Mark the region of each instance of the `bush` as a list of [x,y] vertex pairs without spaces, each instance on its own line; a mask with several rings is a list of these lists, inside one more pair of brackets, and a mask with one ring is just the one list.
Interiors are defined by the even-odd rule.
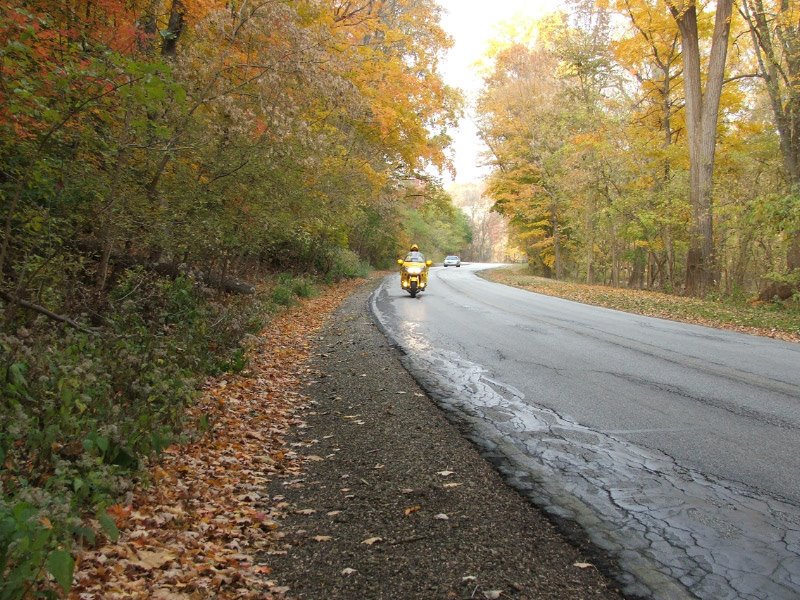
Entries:
[[295,296],[291,288],[283,284],[279,284],[272,290],[271,299],[276,305],[287,307],[292,305],[295,301]]
[[371,269],[369,264],[360,259],[356,253],[348,249],[337,249],[334,254],[331,268],[325,277],[327,283],[329,283],[347,278],[365,278],[369,276]]
[[308,277],[298,277],[292,283],[292,292],[299,298],[308,298],[313,297],[316,293],[316,289],[313,282]]
[[245,356],[239,342],[247,332],[261,329],[270,301],[262,296],[228,297],[212,293],[189,278],[166,279],[134,268],[123,275],[109,296],[105,324],[96,335],[22,313],[13,333],[0,333],[0,590],[0,599],[31,595],[18,586],[25,580],[28,586],[46,570],[60,583],[71,577],[69,549],[75,534],[91,542],[95,533],[81,526],[81,513],[98,513],[100,522],[112,527],[102,509],[130,487],[135,470],[183,435],[185,407],[195,398],[198,381],[206,374],[245,368]]

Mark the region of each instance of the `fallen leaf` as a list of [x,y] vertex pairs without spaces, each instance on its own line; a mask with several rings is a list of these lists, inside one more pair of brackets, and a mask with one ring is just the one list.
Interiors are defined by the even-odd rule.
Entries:
[[331,511],[327,513],[326,512],[327,516],[335,516],[340,514],[341,512],[342,511],[334,510],[336,511]]
[[470,576],[466,576],[462,577],[462,581],[465,582],[474,582],[478,579],[476,578],[478,577],[469,575]]
[[326,542],[331,540],[333,536],[319,535],[318,536],[314,536],[313,539],[318,542]]
[[270,591],[279,594],[286,594],[291,588],[288,586],[272,586],[274,587],[270,587]]
[[435,474],[442,476],[443,477],[447,477],[455,473],[453,471],[445,470],[444,471],[440,471]]
[[502,591],[498,590],[492,590],[490,591],[483,591],[484,598],[486,598],[486,600],[497,600],[502,595]]
[[358,572],[356,569],[350,568],[349,567],[342,570],[341,574],[345,576],[349,576],[354,574]]
[[434,519],[441,520],[449,520],[449,516],[443,513],[439,513],[439,514],[434,515]]
[[577,562],[572,565],[578,568],[583,569],[590,568],[594,566],[592,563],[584,562]]
[[383,538],[379,537],[372,537],[366,539],[361,542],[363,544],[369,545],[370,546],[376,543],[383,541]]
[[309,508],[307,509],[300,509],[295,511],[296,514],[303,515],[311,515],[316,513],[317,511],[314,509]]
[[130,564],[137,566],[145,570],[149,570],[158,569],[164,565],[176,559],[176,555],[168,551],[154,551],[142,550],[138,552],[138,558],[130,561]]
[[404,510],[404,514],[407,516],[420,510],[421,510],[421,506],[417,505],[409,507],[408,507]]
[[463,485],[462,483],[452,482],[448,483],[443,484],[443,488],[452,488],[457,487]]

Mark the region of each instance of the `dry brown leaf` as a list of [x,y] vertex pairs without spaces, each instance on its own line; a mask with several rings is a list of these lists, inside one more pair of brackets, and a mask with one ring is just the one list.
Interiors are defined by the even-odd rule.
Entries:
[[137,566],[145,570],[149,570],[158,569],[177,558],[177,556],[171,552],[167,551],[156,551],[140,550],[137,554],[138,558],[134,560],[130,560],[130,564]]
[[325,542],[329,541],[334,538],[331,537],[333,536],[322,535],[318,535],[313,537],[314,540],[318,542]]
[[383,538],[379,537],[371,537],[362,541],[361,543],[364,544],[371,546],[372,545],[383,541]]
[[404,514],[407,516],[421,510],[421,506],[419,505],[413,505],[415,506],[408,507],[404,510]]

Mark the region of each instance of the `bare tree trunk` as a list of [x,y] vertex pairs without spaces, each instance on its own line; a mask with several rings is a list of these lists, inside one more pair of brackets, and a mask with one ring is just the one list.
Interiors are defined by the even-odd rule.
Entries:
[[690,170],[690,199],[692,213],[687,260],[686,287],[687,294],[703,295],[715,285],[717,277],[716,257],[714,251],[712,196],[717,124],[732,10],[732,0],[717,0],[715,23],[705,89],[702,85],[696,6],[694,0],[665,0],[680,29],[683,59],[686,102],[686,117],[689,146]]
[[628,282],[628,287],[631,288],[642,289],[644,280],[645,258],[644,250],[641,248],[636,248],[634,251],[634,256],[631,273]]
[[619,287],[620,273],[619,255],[616,231],[616,226],[612,223],[612,243],[611,241],[612,249],[612,266],[611,281],[613,287]]
[[18,183],[4,222],[2,243],[0,245],[0,285],[4,279],[5,265],[7,258],[10,245],[12,226],[16,209],[22,194],[22,184]]
[[555,205],[551,206],[551,220],[553,232],[553,243],[555,262],[554,266],[555,268],[555,277],[558,281],[563,279],[563,268],[561,252],[560,235],[558,217]]
[[787,254],[787,266],[789,271],[791,272],[800,268],[800,232],[796,232],[794,235],[789,247],[789,250]]
[[596,210],[596,202],[593,195],[588,203],[585,215],[586,243],[586,283],[590,284],[594,283],[594,254],[595,232],[595,222],[594,217]]
[[169,57],[174,57],[176,53],[178,40],[182,32],[185,25],[185,7],[182,0],[173,0],[171,6],[170,15],[166,32],[162,46],[162,55]]

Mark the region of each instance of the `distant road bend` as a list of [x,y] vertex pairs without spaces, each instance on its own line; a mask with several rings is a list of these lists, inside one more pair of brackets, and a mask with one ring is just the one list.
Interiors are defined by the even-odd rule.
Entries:
[[552,514],[577,522],[620,565],[625,592],[656,598],[753,599],[800,599],[800,345],[625,313],[541,295],[485,281],[474,272],[495,265],[475,264],[454,268],[432,268],[429,289],[414,300],[400,290],[398,275],[389,276],[371,297],[372,310],[386,332],[405,353],[405,364],[442,407],[469,427],[471,437],[515,485]]

